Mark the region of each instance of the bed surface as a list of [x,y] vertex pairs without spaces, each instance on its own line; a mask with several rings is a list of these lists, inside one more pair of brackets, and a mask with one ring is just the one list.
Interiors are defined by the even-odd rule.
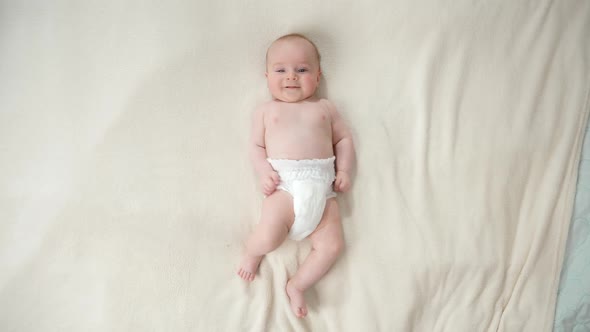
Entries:
[[[590,80],[590,1],[303,1],[233,1],[51,2],[0,1],[0,331],[468,331],[548,332],[553,328],[559,279],[573,209],[580,153],[587,121]],[[288,242],[263,260],[256,280],[248,285],[234,274],[244,240],[257,221],[262,198],[246,153],[251,110],[268,97],[263,73],[265,49],[275,37],[292,32],[304,33],[316,42],[324,60],[320,95],[331,99],[353,130],[358,159],[352,192],[339,196],[347,250],[331,270],[307,295],[310,316],[302,321],[292,316],[283,286],[309,252],[309,242]],[[569,305],[558,308],[556,318],[565,323],[575,310]],[[574,226],[572,251],[576,249],[583,232]],[[565,280],[579,274],[568,258]]]
[[580,164],[574,210],[570,228],[560,282],[556,310],[554,331],[558,332],[573,331],[590,331],[590,137],[589,133],[590,129],[590,122],[586,128],[585,137]]

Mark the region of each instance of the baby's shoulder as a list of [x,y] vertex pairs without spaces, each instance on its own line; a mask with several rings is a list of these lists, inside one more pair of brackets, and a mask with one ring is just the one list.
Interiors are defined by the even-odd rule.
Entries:
[[329,100],[325,98],[319,98],[317,102],[323,106],[326,107],[332,108],[334,107],[333,103]]
[[266,113],[271,111],[277,108],[278,106],[277,102],[273,100],[269,101],[267,101],[257,106],[256,110],[257,112]]
[[327,99],[323,98],[322,98],[317,101],[319,105],[327,111],[331,113],[332,112],[336,109],[333,103]]
[[255,107],[254,112],[255,116],[264,116],[264,114],[268,113],[268,112],[271,107],[271,102],[263,102]]

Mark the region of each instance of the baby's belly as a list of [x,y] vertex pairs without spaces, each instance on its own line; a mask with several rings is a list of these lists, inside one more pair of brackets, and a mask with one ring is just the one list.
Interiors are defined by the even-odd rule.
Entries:
[[273,159],[290,159],[294,160],[313,159],[323,159],[331,157],[334,155],[331,139],[321,138],[305,138],[281,137],[277,135],[279,137],[267,137],[266,142],[267,157]]

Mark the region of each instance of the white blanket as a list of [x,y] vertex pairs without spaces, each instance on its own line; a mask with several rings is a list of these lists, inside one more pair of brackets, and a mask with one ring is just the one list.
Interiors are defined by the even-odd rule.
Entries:
[[[134,1],[68,2],[0,1],[0,331],[549,331],[552,326],[557,285],[572,207],[581,139],[588,112],[590,77],[590,1],[434,1],[384,0],[362,1]],[[265,49],[275,37],[292,32],[304,33],[316,42],[323,57],[322,95],[334,101],[354,132],[358,161],[352,192],[340,196],[347,249],[331,271],[306,294],[310,313],[306,319],[294,318],[283,286],[308,253],[309,243],[288,242],[263,260],[256,280],[248,285],[234,274],[244,239],[256,223],[262,198],[246,153],[251,109],[268,98],[263,74]]]

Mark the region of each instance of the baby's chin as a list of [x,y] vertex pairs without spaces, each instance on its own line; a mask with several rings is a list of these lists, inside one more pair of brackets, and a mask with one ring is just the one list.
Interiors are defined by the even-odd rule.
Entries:
[[311,99],[315,96],[313,94],[309,96],[293,96],[277,95],[273,95],[273,98],[278,101],[289,103],[296,103],[305,100]]

